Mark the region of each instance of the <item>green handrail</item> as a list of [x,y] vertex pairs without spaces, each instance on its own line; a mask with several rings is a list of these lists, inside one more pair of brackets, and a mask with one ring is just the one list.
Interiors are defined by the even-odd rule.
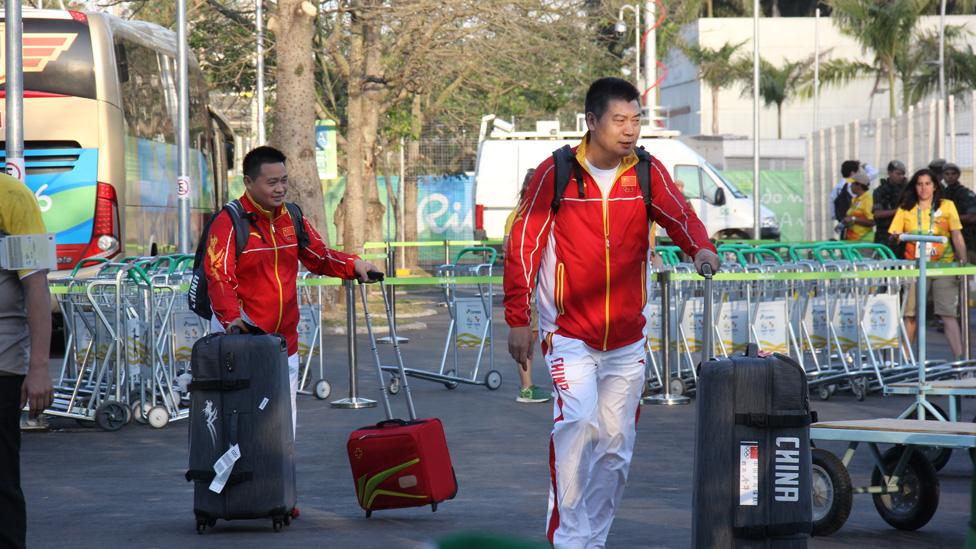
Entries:
[[91,258],[85,258],[80,260],[73,269],[71,273],[72,277],[76,276],[79,270],[88,266],[98,265],[103,264],[109,263],[109,259],[104,258],[89,257]]
[[494,264],[497,258],[497,252],[495,248],[487,246],[473,246],[471,247],[466,247],[460,250],[455,257],[455,264],[459,263],[462,257],[467,254],[476,254],[487,253],[491,256],[487,263]]

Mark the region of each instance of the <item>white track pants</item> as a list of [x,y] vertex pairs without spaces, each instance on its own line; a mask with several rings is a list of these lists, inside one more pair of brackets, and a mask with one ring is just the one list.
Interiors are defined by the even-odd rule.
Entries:
[[550,443],[550,491],[547,528],[548,540],[558,549],[578,549],[603,548],[623,493],[634,448],[640,396],[644,382],[645,356],[643,340],[622,348],[604,352],[589,348],[582,341],[544,333],[542,347],[557,395],[554,404],[554,423]]

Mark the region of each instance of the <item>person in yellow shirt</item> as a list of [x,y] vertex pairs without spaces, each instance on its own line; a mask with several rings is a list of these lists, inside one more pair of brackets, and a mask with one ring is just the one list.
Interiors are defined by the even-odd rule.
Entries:
[[[532,383],[531,366],[531,358],[526,363],[524,368],[519,367],[520,387],[519,394],[515,401],[523,403],[537,403],[546,402],[551,399],[551,392],[542,389]],[[509,215],[506,221],[504,233],[503,248],[507,252],[509,237],[513,223],[519,214],[518,206]],[[538,318],[535,308],[533,308],[530,321],[534,339],[538,339]],[[527,185],[536,169],[532,168],[526,172],[519,196],[518,204],[522,203],[521,199]]]
[[[953,201],[943,198],[943,187],[937,182],[935,174],[930,169],[921,169],[914,174],[904,192],[900,206],[896,212],[889,230],[893,240],[903,233],[922,234],[944,236],[951,239],[951,244],[928,244],[928,263],[949,264],[957,259],[964,264],[968,255],[961,231],[962,225]],[[927,280],[928,295],[933,299],[935,312],[943,320],[946,338],[955,357],[962,357],[961,334],[958,319],[960,280],[956,277],[934,277]],[[910,338],[914,340],[916,328],[916,288],[914,283],[908,293],[904,310],[904,322]],[[919,248],[916,243],[907,243],[905,259],[918,260]]]
[[848,241],[873,241],[875,221],[873,215],[873,195],[867,192],[869,187],[869,180],[865,177],[856,177],[850,184],[850,188],[854,195],[850,206],[843,220],[846,230],[844,239]]
[[[13,270],[0,268],[0,547],[24,547],[26,543],[26,506],[21,484],[20,459],[20,426],[21,410],[27,404],[30,417],[35,418],[52,403],[52,385],[48,370],[51,328],[50,296],[46,270]],[[24,183],[0,172],[0,237],[47,234],[35,196]]]

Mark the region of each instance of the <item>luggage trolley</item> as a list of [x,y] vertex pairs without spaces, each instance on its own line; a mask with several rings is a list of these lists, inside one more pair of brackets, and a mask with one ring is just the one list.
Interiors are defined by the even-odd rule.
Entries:
[[[325,379],[324,370],[324,352],[322,336],[322,305],[323,299],[322,286],[318,285],[314,287],[304,283],[314,276],[312,272],[304,271],[299,273],[298,296],[299,312],[298,335],[298,352],[301,366],[299,375],[298,394],[313,395],[320,400],[326,400],[331,393],[332,388],[330,383]],[[305,387],[309,382],[312,371],[313,359],[317,359],[318,369],[318,378],[310,389]]]
[[[497,253],[494,248],[486,246],[466,247],[457,253],[454,263],[440,266],[436,269],[437,276],[443,278],[442,287],[450,316],[450,323],[439,368],[437,372],[411,368],[404,369],[405,374],[423,380],[442,383],[449,389],[454,389],[460,384],[483,385],[490,390],[497,390],[502,384],[502,374],[494,369],[494,349],[492,309],[494,296],[491,278]],[[460,351],[466,349],[477,350],[475,364],[469,376],[462,375],[460,368]],[[464,276],[479,277],[476,282],[477,294],[465,296],[458,291],[456,277]],[[395,395],[400,389],[400,369],[395,366],[383,366],[383,370],[391,374],[388,390]],[[478,378],[486,348],[488,357],[488,370],[483,379]],[[472,263],[462,263],[465,259],[477,261]],[[452,367],[447,365],[451,354]]]

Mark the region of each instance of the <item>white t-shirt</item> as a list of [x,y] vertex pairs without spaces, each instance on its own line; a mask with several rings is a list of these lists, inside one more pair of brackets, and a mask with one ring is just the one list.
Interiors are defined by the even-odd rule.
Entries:
[[600,169],[596,167],[586,158],[586,167],[597,183],[601,191],[603,197],[607,197],[614,183],[620,164],[610,169]]

